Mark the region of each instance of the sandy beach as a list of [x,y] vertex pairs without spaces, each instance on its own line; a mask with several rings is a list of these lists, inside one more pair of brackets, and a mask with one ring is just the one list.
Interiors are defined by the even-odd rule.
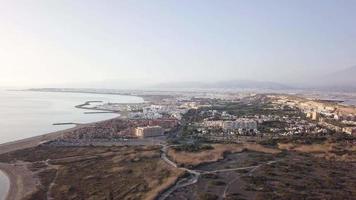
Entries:
[[20,200],[27,196],[28,195],[36,191],[37,186],[39,182],[35,177],[34,179],[33,173],[28,169],[27,168],[26,163],[16,163],[14,164],[0,163],[0,167],[1,171],[5,173],[8,177],[10,181],[10,186],[6,199],[9,200]]
[[0,170],[0,200],[5,200],[9,190],[10,186],[10,181],[7,174],[4,174],[6,173]]

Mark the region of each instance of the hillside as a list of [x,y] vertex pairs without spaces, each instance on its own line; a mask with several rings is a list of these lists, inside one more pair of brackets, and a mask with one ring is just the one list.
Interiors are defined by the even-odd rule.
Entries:
[[239,80],[228,80],[230,81],[208,82],[179,82],[163,83],[152,86],[155,88],[166,89],[193,89],[191,88],[198,89],[273,89],[277,90],[286,89],[290,89],[291,87],[279,83],[264,81]]
[[319,87],[324,88],[334,89],[351,90],[356,90],[356,66],[354,66],[349,68],[334,72],[327,75],[319,78],[319,80],[316,80],[316,83]]

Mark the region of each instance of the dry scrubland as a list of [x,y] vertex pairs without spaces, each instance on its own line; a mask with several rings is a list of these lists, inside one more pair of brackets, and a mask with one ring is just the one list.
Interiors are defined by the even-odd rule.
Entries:
[[[325,199],[336,200],[355,199],[356,193],[356,175],[354,172],[356,168],[356,143],[354,138],[344,138],[344,136],[335,136],[330,137],[307,137],[285,138],[264,141],[259,144],[250,143],[242,144],[214,144],[214,149],[197,152],[184,152],[170,149],[168,155],[174,160],[183,165],[205,171],[213,171],[219,169],[226,169],[238,167],[255,166],[260,167],[250,169],[216,173],[203,175],[196,184],[189,187],[181,188],[174,192],[168,199],[176,200],[185,199],[211,200],[224,199],[255,199],[259,200],[272,199]],[[268,161],[276,161],[269,164]]]
[[356,139],[349,136],[336,134],[328,137],[302,137],[277,139],[270,144],[275,147],[284,151],[279,155],[279,161],[272,165],[264,165],[251,176],[244,176],[244,181],[249,184],[248,190],[257,191],[259,199],[285,198],[286,199],[334,199],[355,199],[356,193],[356,175],[354,172],[356,169]]
[[307,153],[311,153],[311,155],[329,160],[339,161],[356,162],[356,144],[344,142],[338,142],[340,143],[330,141],[326,141],[319,144],[307,144],[285,143],[278,143],[278,148],[282,150],[296,151],[298,152]]
[[[180,165],[204,171],[211,171],[225,169],[233,169],[243,167],[253,167],[241,170],[202,174],[197,183],[177,190],[167,199],[196,199],[200,200],[229,199],[327,199],[353,199],[356,195],[356,176],[354,172],[356,168],[356,142],[355,138],[335,137],[303,137],[272,139],[258,143],[230,144],[212,144],[213,148],[195,152],[179,151],[172,147],[168,149],[168,157],[175,161]],[[35,191],[23,199],[27,200],[56,199],[103,199],[155,199],[159,193],[175,183],[177,179],[186,173],[167,164],[160,158],[160,147],[156,146],[126,147],[61,147],[39,146],[31,148],[12,152],[0,155],[0,162],[16,164],[18,168],[27,167],[29,175],[34,173],[34,177],[27,177],[22,181],[39,183]]]
[[231,194],[231,196],[239,196],[243,198],[245,192],[254,192],[255,196],[254,199],[323,199],[338,200],[355,199],[356,193],[356,176],[353,172],[356,168],[355,162],[330,161],[323,158],[319,158],[310,154],[295,152],[283,152],[279,157],[279,161],[270,165],[263,165],[251,174],[242,174],[242,184],[245,184],[243,192],[235,194]]
[[47,199],[52,196],[55,199],[91,199],[95,200],[106,199],[153,199],[167,187],[174,183],[183,172],[168,165],[160,159],[160,151],[159,147],[72,147],[56,147],[40,146],[34,148],[21,150],[1,155],[0,156],[0,162],[15,163],[15,162],[24,161],[28,163],[28,167],[38,178],[41,184],[37,188],[36,192],[26,197],[27,200],[36,200]]
[[248,150],[260,152],[275,154],[280,152],[280,150],[271,148],[265,147],[261,145],[253,143],[247,143],[245,144],[213,144],[213,149],[196,152],[190,152],[178,151],[171,148],[168,151],[168,156],[177,163],[184,166],[195,166],[204,163],[215,162],[224,158],[224,154],[229,153],[234,153],[241,152],[245,150]]

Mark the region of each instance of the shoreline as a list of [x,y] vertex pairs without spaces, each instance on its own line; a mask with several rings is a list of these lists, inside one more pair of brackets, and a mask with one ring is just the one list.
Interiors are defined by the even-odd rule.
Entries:
[[[32,192],[36,191],[39,181],[33,175],[31,171],[27,169],[26,163],[22,162],[10,163],[0,163],[0,170],[7,178],[9,183],[9,187],[7,192],[4,196],[6,200],[14,200],[21,199]],[[41,133],[38,135],[27,138],[21,139],[0,144],[0,154],[4,154],[18,150],[20,150],[35,147],[39,145],[48,141],[53,140],[69,132],[83,128],[97,125],[97,124],[115,119],[122,118],[121,114],[117,112],[111,112],[114,114],[119,114],[108,119],[104,119],[92,122],[76,124],[72,124],[75,126],[69,127],[65,127],[61,130],[44,133]],[[87,101],[86,104],[93,102],[97,101]],[[80,108],[80,105],[76,105],[75,108]],[[87,109],[90,110],[97,111],[99,110]],[[141,97],[144,103],[145,100]]]
[[7,180],[8,187],[6,191],[4,192],[3,196],[1,196],[0,197],[3,197],[4,200],[10,199],[9,198],[10,190],[11,186],[10,177],[9,173],[5,170],[1,170],[0,168],[0,173],[2,173],[2,174]]
[[32,172],[27,168],[26,163],[22,162],[12,163],[14,164],[4,163],[0,163],[0,171],[3,172],[8,179],[9,181],[9,187],[7,192],[5,196],[5,200],[20,200],[29,195],[37,190],[37,186],[39,185],[39,181],[38,178],[35,178],[33,172]]
[[[32,186],[37,186],[36,182],[38,181],[34,178],[29,170],[23,165],[15,163],[0,163],[0,171],[4,173],[7,177],[9,181],[9,188],[5,200],[15,200],[20,199],[24,197],[32,191],[36,189]],[[0,144],[0,154],[3,154],[18,150],[34,147],[39,145],[47,141],[55,139],[66,133],[70,131],[76,130],[81,128],[91,126],[107,121],[114,119],[120,118],[120,116],[113,118],[94,122],[82,124],[78,124],[74,127],[58,131],[47,133],[40,135],[32,137],[6,143]]]
[[2,167],[2,163],[0,163],[0,172],[4,174],[3,175],[8,179],[8,188],[6,192],[3,197],[4,197],[4,200],[9,200],[11,199],[10,196],[13,196],[9,194],[14,194],[14,192],[11,192],[11,189],[15,187],[11,187],[11,184],[14,182],[10,180],[12,179],[14,180],[15,178],[11,176],[10,175],[9,171],[3,166]]
[[85,123],[76,124],[74,127],[48,133],[45,133],[40,135],[27,138],[14,141],[8,142],[1,144],[0,145],[0,154],[2,154],[17,150],[19,150],[34,147],[46,141],[55,139],[65,133],[69,131],[71,131],[79,129],[84,127],[96,125],[96,124],[115,119],[119,118],[123,118],[121,116],[117,116],[112,118],[98,121],[95,122]]
[[32,89],[18,90],[20,91],[24,91],[41,92],[45,92],[62,93],[71,93],[88,94],[96,94],[101,95],[99,94],[110,95],[128,96],[133,97],[138,97],[142,98],[143,102],[148,102],[149,100],[150,99],[146,96],[148,95],[133,94],[130,92],[101,92],[95,91],[97,92],[91,91],[83,91],[65,90],[53,90],[46,88],[40,88],[36,89]]

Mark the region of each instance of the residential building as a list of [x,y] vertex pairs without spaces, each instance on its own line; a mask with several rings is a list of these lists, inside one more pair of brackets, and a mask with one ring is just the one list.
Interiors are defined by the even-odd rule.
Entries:
[[142,137],[144,138],[149,137],[162,136],[164,133],[164,129],[162,127],[158,126],[147,126],[145,127],[137,127],[135,130],[135,135],[138,137]]
[[356,127],[345,127],[345,129],[344,127],[342,131],[347,134],[351,135],[356,136]]

